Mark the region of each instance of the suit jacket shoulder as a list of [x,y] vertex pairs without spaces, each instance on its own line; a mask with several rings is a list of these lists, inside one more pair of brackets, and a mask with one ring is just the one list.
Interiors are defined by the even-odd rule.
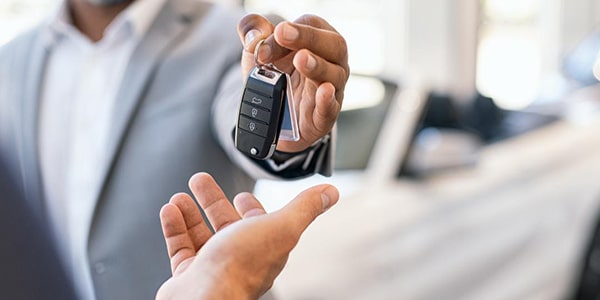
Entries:
[[0,47],[0,151],[7,156],[7,164],[12,167],[16,167],[16,163],[15,155],[17,151],[17,139],[19,135],[15,128],[18,117],[22,115],[21,109],[25,91],[25,84],[32,75],[29,73],[32,68],[32,62],[31,58],[34,51],[42,51],[40,40],[40,36],[43,31],[43,26],[39,25],[18,36],[4,45]]
[[[26,47],[31,46],[43,30],[43,25],[39,24],[18,35],[7,43],[0,47],[0,59],[2,59],[2,62],[6,62],[5,59],[10,58],[8,55],[16,55],[19,54],[25,55],[28,51],[24,51]],[[15,56],[12,58],[16,58]]]

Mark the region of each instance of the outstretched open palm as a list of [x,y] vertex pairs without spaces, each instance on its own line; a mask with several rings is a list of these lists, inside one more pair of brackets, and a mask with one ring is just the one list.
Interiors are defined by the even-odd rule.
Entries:
[[235,197],[232,205],[211,176],[205,173],[198,173],[190,179],[190,187],[196,199],[205,213],[215,233],[213,233],[203,219],[199,210],[191,196],[184,193],[177,194],[161,209],[160,216],[164,235],[171,263],[173,277],[164,283],[157,295],[157,299],[171,299],[175,296],[184,299],[197,299],[214,297],[231,299],[246,298],[257,298],[268,290],[284,266],[290,251],[294,248],[303,232],[317,216],[336,203],[339,195],[336,189],[329,185],[322,185],[306,190],[279,211],[267,215],[259,200],[249,193],[241,193]]

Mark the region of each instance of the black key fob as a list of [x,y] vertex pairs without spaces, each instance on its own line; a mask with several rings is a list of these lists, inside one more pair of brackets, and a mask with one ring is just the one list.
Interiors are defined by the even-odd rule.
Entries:
[[266,159],[272,156],[276,147],[283,120],[285,105],[287,101],[287,75],[266,65],[258,65],[252,69],[247,80],[243,94],[235,130],[235,145],[237,149],[249,156],[258,159]]

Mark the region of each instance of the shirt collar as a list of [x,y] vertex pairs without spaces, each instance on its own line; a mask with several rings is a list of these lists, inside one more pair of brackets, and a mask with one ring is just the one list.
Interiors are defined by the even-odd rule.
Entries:
[[[142,38],[148,31],[153,22],[164,5],[167,0],[136,0],[127,8],[113,20],[105,30],[103,39],[128,26],[132,29],[133,36],[137,38]],[[48,37],[46,40],[48,46],[58,41],[59,38],[66,36],[82,35],[72,24],[72,20],[68,9],[68,0],[63,0],[47,21]]]
[[132,25],[136,35],[139,37],[143,37],[148,31],[153,22],[156,18],[161,9],[164,5],[166,0],[137,0],[132,4],[124,11],[125,17]]

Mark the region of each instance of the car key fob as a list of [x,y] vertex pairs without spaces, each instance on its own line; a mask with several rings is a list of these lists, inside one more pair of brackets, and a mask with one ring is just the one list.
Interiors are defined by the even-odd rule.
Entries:
[[234,139],[235,145],[238,150],[253,158],[260,159],[266,159],[272,156],[276,147],[283,120],[285,105],[287,101],[287,77],[285,73],[279,71],[268,65],[261,65],[257,64],[251,71],[247,80],[239,110]]

